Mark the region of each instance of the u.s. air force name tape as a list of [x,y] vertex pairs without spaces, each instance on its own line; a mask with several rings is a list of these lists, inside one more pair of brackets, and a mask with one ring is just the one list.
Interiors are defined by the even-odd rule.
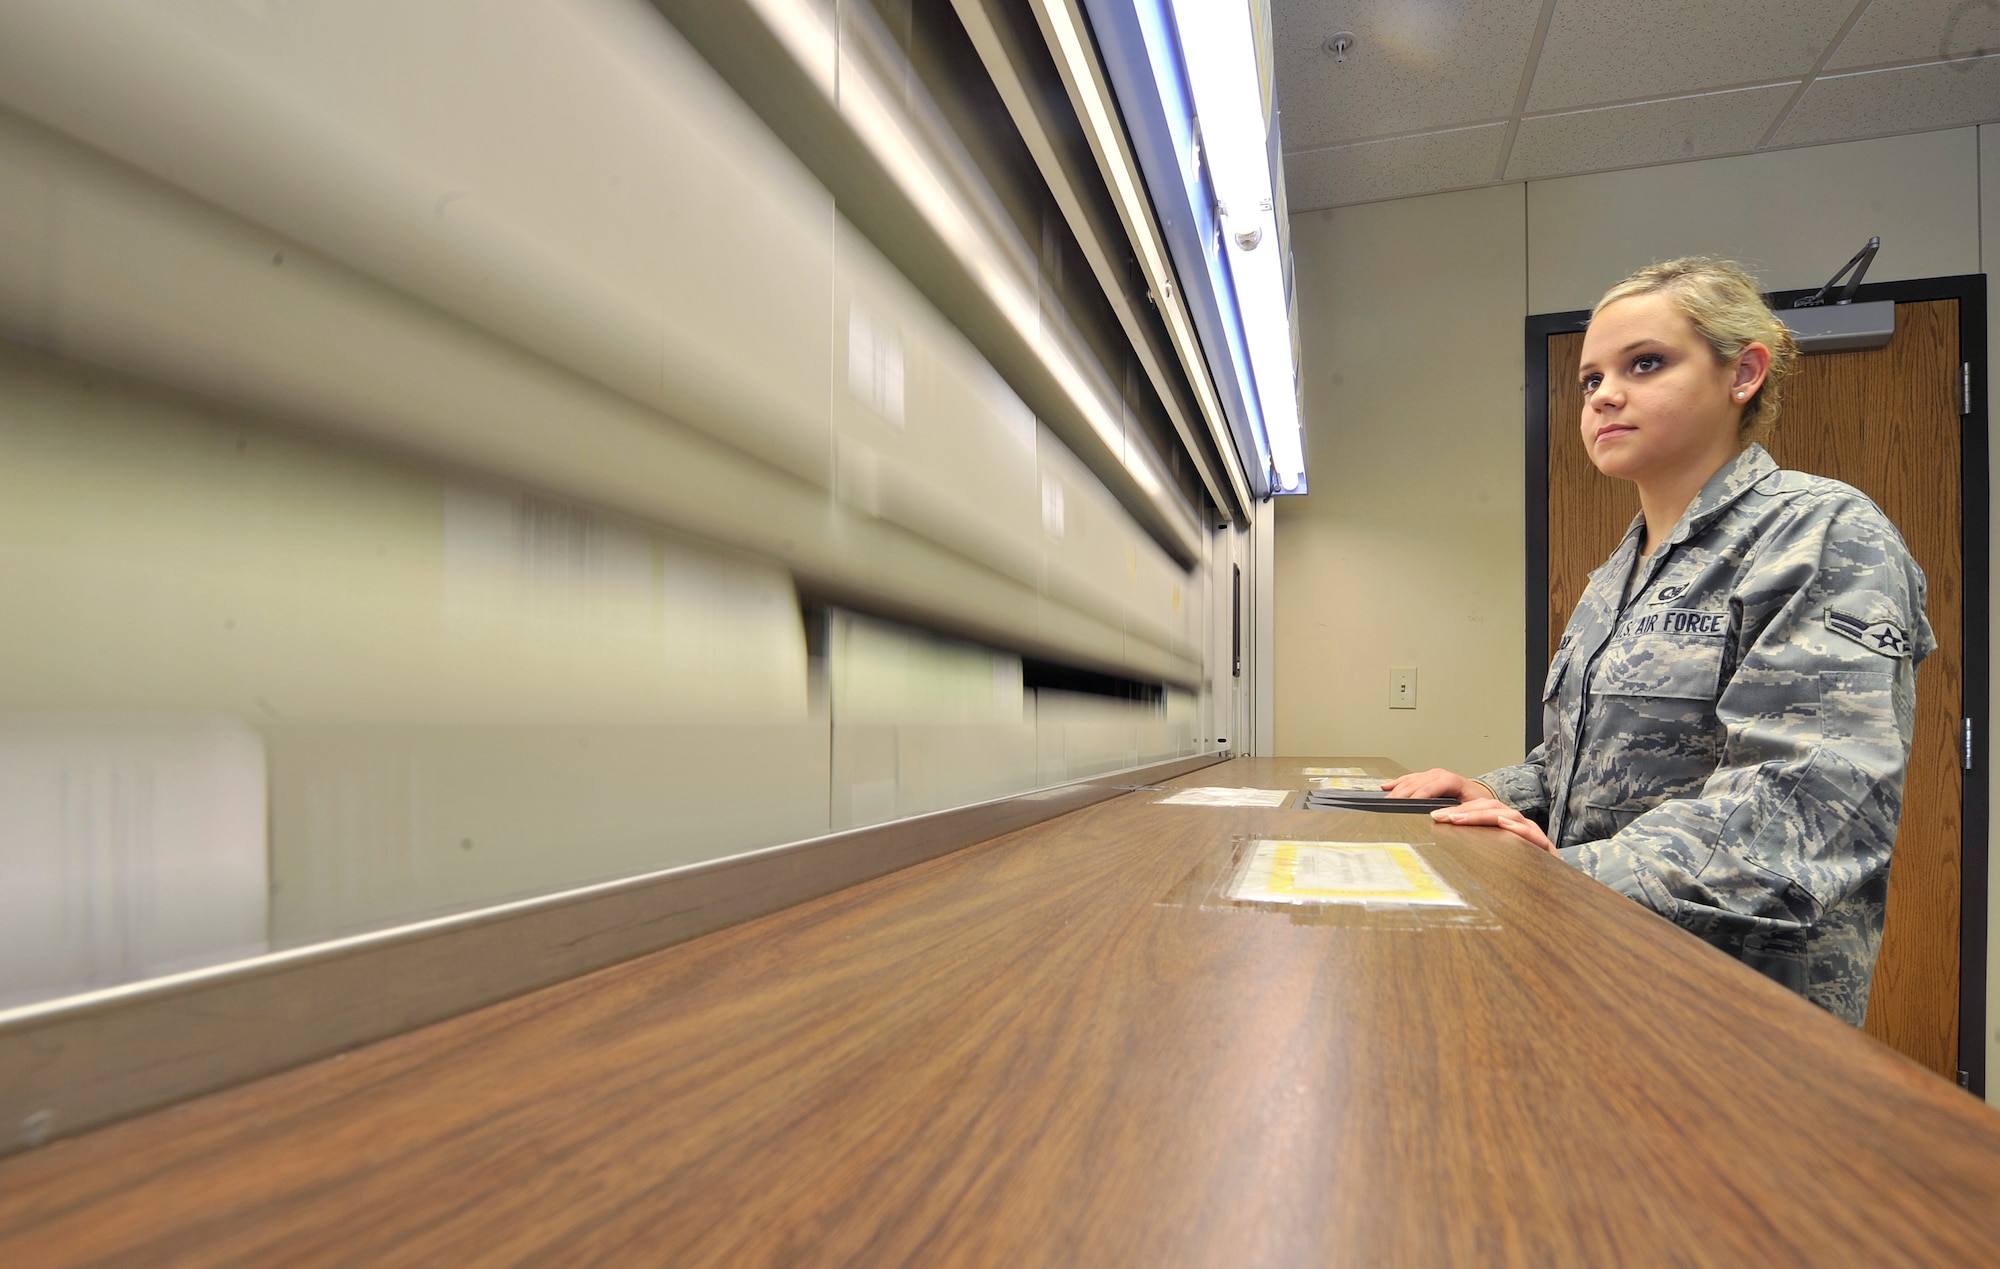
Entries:
[[1617,636],[1621,638],[1651,634],[1718,636],[1727,633],[1729,616],[1727,612],[1684,609],[1672,609],[1660,612],[1647,613],[1627,620],[1617,628]]

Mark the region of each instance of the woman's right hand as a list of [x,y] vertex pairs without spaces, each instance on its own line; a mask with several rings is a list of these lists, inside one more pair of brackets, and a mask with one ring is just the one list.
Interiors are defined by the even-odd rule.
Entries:
[[1454,798],[1461,802],[1495,797],[1493,791],[1479,782],[1442,768],[1434,768],[1430,770],[1403,775],[1383,785],[1389,796],[1395,798]]

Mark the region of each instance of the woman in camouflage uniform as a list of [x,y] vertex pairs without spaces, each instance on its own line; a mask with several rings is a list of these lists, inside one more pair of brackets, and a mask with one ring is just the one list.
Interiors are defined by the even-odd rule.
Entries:
[[1389,786],[1393,795],[1459,798],[1438,820],[1500,827],[1598,879],[1857,1025],[1865,1016],[1914,721],[1916,666],[1936,645],[1924,614],[1925,580],[1894,527],[1864,495],[1840,482],[1780,469],[1756,440],[1773,425],[1796,348],[1745,272],[1728,262],[1688,258],[1650,266],[1612,288],[1596,306],[1580,357],[1583,442],[1600,471],[1637,485],[1642,510],[1609,560],[1594,572],[1562,638],[1544,686],[1545,740],[1524,762],[1471,779],[1440,769],[1404,776]]

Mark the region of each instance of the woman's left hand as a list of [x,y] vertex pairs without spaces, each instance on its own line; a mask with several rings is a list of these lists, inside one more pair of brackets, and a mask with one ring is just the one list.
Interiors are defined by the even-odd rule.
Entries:
[[1435,810],[1431,814],[1435,822],[1467,826],[1490,826],[1504,829],[1548,853],[1556,855],[1556,849],[1539,826],[1516,809],[1496,799],[1484,798],[1465,802],[1458,807]]

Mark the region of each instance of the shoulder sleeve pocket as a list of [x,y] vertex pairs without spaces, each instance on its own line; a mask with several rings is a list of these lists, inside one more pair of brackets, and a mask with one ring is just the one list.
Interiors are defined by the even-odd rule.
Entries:
[[1845,752],[1849,758],[1878,772],[1900,772],[1907,755],[1904,738],[1907,710],[1899,710],[1893,674],[1845,671],[1824,671],[1819,674],[1818,704],[1822,741]]

